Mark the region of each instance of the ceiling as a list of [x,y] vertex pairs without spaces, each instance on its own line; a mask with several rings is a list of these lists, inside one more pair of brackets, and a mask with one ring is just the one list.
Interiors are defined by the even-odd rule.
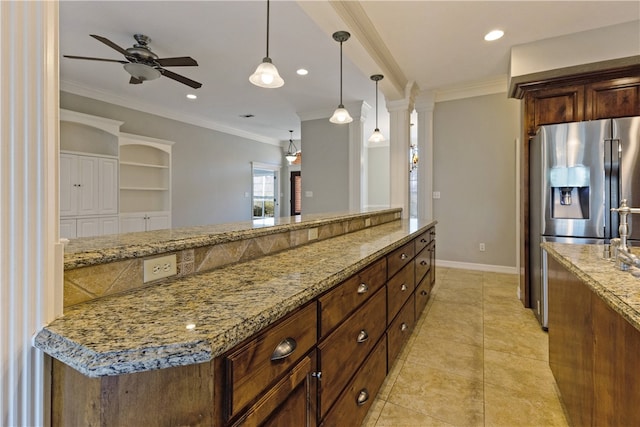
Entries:
[[[172,71],[202,83],[202,88],[194,89],[164,77],[137,85],[129,85],[129,76],[119,63],[60,58],[61,89],[156,114],[272,143],[289,140],[289,129],[294,130],[294,140],[300,137],[300,115],[328,117],[339,102],[339,45],[330,35],[337,30],[348,30],[353,36],[344,44],[343,101],[348,106],[363,101],[375,107],[375,85],[369,78],[370,74],[384,73],[379,104],[382,131],[386,125],[385,100],[400,99],[408,82],[415,82],[420,89],[435,90],[494,80],[508,75],[509,54],[511,46],[640,19],[640,1],[316,1],[271,1],[269,55],[285,81],[284,86],[275,90],[255,87],[247,79],[266,54],[266,1],[60,1],[60,54],[117,59],[124,59],[118,52],[88,35],[95,34],[105,37],[125,49],[134,45],[133,33],[143,33],[151,38],[150,47],[160,57],[192,56],[199,63],[198,67],[166,67]],[[505,30],[505,37],[489,44],[481,37],[494,28]],[[308,76],[298,76],[295,71],[302,67],[309,70]],[[197,94],[197,100],[186,99],[188,93]]]

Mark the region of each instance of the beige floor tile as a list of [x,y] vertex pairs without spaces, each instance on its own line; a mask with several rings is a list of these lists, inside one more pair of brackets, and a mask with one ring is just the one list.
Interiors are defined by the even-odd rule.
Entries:
[[379,418],[386,401],[378,397],[374,401],[360,427],[376,427]]
[[483,348],[480,346],[461,344],[461,343],[439,338],[433,338],[429,341],[423,340],[417,340],[411,348],[407,355],[405,363],[414,369],[419,370],[429,367],[438,369],[479,381],[483,381]]
[[495,427],[564,427],[568,425],[558,398],[550,398],[546,399],[538,397],[532,391],[523,388],[515,390],[489,384],[485,384],[485,425]]
[[545,335],[540,335],[540,331],[532,331],[527,328],[506,328],[502,325],[484,324],[484,345],[486,349],[506,352],[519,355],[523,355],[533,359],[544,360],[548,360],[548,340]]
[[[411,410],[401,406],[388,402],[387,401],[377,419],[376,427],[450,427],[453,425],[437,419],[420,412]],[[369,427],[374,427],[370,423]]]
[[481,425],[483,421],[483,386],[482,382],[474,380],[437,369],[427,367],[419,370],[405,363],[403,369],[395,382],[387,401],[411,410],[422,413],[454,425]]
[[528,390],[532,396],[541,397],[548,399],[558,398],[555,386],[555,380],[547,362],[517,355],[486,349],[484,351],[484,371],[485,383],[507,389],[518,390]]

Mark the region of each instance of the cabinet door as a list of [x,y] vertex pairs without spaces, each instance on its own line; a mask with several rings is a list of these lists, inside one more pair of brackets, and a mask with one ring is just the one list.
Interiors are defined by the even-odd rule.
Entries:
[[72,239],[77,237],[76,232],[76,219],[60,219],[60,228],[59,230],[60,238]]
[[120,215],[120,233],[135,232],[146,231],[146,214],[141,213],[139,214],[129,214],[125,216]]
[[99,160],[99,214],[118,214],[118,163],[116,159],[107,159],[103,158]]
[[119,233],[119,221],[117,216],[110,217],[103,217],[99,218],[100,235],[115,234]]
[[640,77],[629,77],[595,83],[590,84],[586,86],[587,108],[585,119],[590,120],[609,118],[626,117],[640,115]]
[[90,215],[99,213],[99,158],[84,156],[77,156],[78,166],[78,186],[79,194],[77,215]]
[[[78,186],[77,156],[66,154],[60,154],[60,165],[59,192],[60,216],[69,216],[77,214]],[[74,223],[74,238],[75,236],[75,221]]]
[[79,218],[75,221],[77,221],[76,231],[77,229],[77,237],[88,237],[97,236],[101,234],[100,229],[100,219],[96,217],[91,218]]
[[146,231],[158,230],[171,228],[170,213],[164,212],[155,212],[147,214],[146,227]]
[[525,99],[526,117],[527,123],[525,124],[528,135],[535,135],[536,129],[541,125],[562,123],[580,121],[584,120],[584,85],[576,85],[557,88],[533,91],[526,94]]

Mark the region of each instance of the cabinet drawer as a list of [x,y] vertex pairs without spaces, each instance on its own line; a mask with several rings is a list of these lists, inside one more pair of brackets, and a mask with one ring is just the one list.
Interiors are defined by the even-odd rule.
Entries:
[[388,352],[389,366],[391,366],[397,357],[400,351],[412,333],[415,323],[415,305],[414,298],[412,295],[398,315],[391,324],[387,330],[388,346]]
[[430,297],[431,289],[431,272],[430,270],[422,280],[416,289],[415,296],[415,319],[417,320],[425,308]]
[[413,240],[412,241],[395,250],[388,255],[387,256],[387,277],[390,278],[404,266],[411,261],[415,254],[415,244]]
[[326,294],[319,298],[320,326],[319,336],[324,337],[341,322],[347,315],[353,311],[384,285],[386,278],[386,260],[382,258],[345,281]]
[[415,263],[416,283],[418,283],[424,278],[426,274],[429,270],[431,265],[431,246],[428,246],[418,253],[415,259]]
[[435,228],[432,227],[423,233],[415,239],[415,243],[416,247],[415,251],[418,253],[428,245],[433,239],[435,235]]
[[323,427],[327,427],[360,426],[371,406],[385,378],[387,370],[387,347],[385,339],[381,339],[371,354],[351,382],[337,400],[336,404],[327,415],[322,424]]
[[[229,392],[226,404],[226,419],[230,418],[255,398],[268,386],[280,376],[288,370],[315,345],[317,330],[317,309],[316,304],[312,303],[259,334],[258,336],[230,353],[225,359],[226,381],[226,387]],[[280,355],[276,354],[278,350],[282,350]]]
[[397,274],[388,281],[387,286],[387,322],[390,323],[413,292],[415,288],[414,262],[412,260]]
[[385,311],[386,297],[385,292],[382,287],[365,305],[346,320],[326,339],[318,347],[319,366],[322,373],[322,378],[319,384],[320,388],[320,415],[324,414],[328,410],[349,380],[362,363],[386,329]]

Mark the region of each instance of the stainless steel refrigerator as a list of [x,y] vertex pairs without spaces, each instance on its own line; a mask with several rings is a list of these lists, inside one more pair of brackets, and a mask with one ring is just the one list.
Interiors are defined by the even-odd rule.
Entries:
[[[547,241],[605,244],[612,238],[618,237],[618,213],[610,212],[610,208],[619,206],[620,200],[627,199],[629,207],[640,207],[640,117],[634,117],[542,126],[530,145],[530,196],[529,209],[530,227],[529,231],[530,247],[530,303],[543,328],[547,329],[548,305],[546,255],[540,248],[540,242]],[[640,242],[640,218],[629,216],[630,240]]]

